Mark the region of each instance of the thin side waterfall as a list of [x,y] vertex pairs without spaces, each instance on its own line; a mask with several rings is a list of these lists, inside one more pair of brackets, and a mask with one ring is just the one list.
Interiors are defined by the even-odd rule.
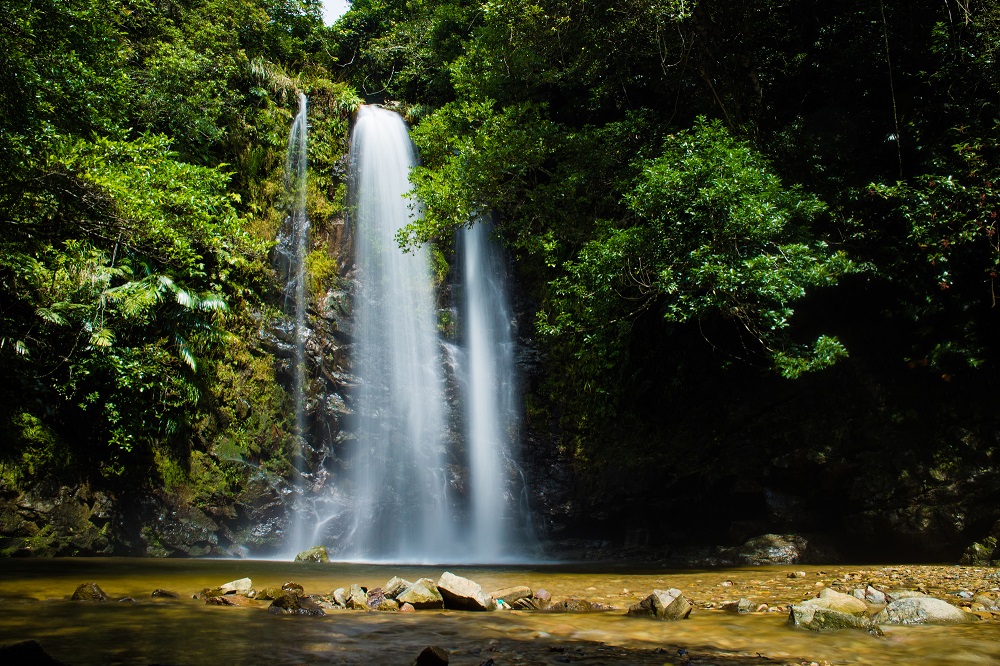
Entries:
[[360,384],[354,404],[358,427],[355,443],[345,463],[354,515],[346,540],[346,555],[352,559],[445,562],[455,553],[456,520],[449,496],[449,481],[446,471],[447,408],[444,397],[445,381],[436,324],[435,298],[429,256],[424,248],[404,253],[395,241],[395,233],[419,213],[416,204],[403,196],[411,189],[407,174],[417,160],[405,125],[399,115],[370,105],[359,110],[353,136],[351,156],[354,212],[353,228],[358,273],[353,368]]
[[480,561],[493,561],[500,555],[513,555],[516,544],[512,538],[512,508],[516,500],[510,488],[508,469],[513,467],[511,456],[518,423],[516,378],[514,368],[513,318],[506,291],[504,256],[499,246],[491,240],[492,224],[485,217],[471,227],[459,230],[458,256],[460,261],[462,298],[459,315],[467,362],[464,390],[466,447],[468,451],[471,494],[471,530],[474,558]]
[[[305,341],[307,333],[306,311],[307,301],[305,278],[305,262],[308,245],[309,223],[306,212],[308,127],[306,95],[299,93],[299,108],[290,133],[286,156],[285,171],[285,184],[288,201],[288,211],[278,239],[276,263],[284,278],[284,309],[286,314],[294,317],[294,327],[290,335],[294,349],[291,392],[293,397],[295,413],[295,434],[299,447],[303,445],[306,435],[305,402]],[[305,520],[303,511],[298,511],[292,529],[291,542],[298,548],[305,542]]]

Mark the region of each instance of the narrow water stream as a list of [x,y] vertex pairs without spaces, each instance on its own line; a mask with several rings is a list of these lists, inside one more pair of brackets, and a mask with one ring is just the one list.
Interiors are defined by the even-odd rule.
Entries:
[[[737,615],[704,606],[745,597],[773,607],[806,598],[825,585],[850,586],[855,580],[880,578],[923,587],[942,598],[974,582],[986,584],[988,571],[953,567],[905,567],[900,575],[885,567],[772,567],[703,571],[653,571],[575,566],[465,568],[206,560],[40,559],[5,561],[0,572],[0,644],[35,638],[53,656],[70,664],[410,664],[424,647],[435,644],[449,651],[451,664],[565,664],[650,664],[683,663],[676,651],[685,649],[691,664],[971,664],[1000,664],[1000,622],[987,619],[971,625],[943,627],[887,627],[881,639],[856,631],[816,634],[788,628],[784,611]],[[263,608],[219,608],[191,598],[194,593],[246,575],[258,589],[295,580],[316,595],[355,583],[377,588],[395,574],[411,580],[424,576],[436,579],[446,568],[480,582],[486,590],[518,583],[550,591],[554,600],[577,597],[612,605],[621,609],[594,613],[420,611],[415,613],[373,613],[329,610],[326,617],[272,616]],[[669,622],[625,617],[624,609],[656,588],[678,587],[695,603],[695,610],[687,621]],[[112,597],[132,596],[136,602],[73,602],[68,599],[80,581],[95,581]],[[158,587],[180,593],[180,599],[150,598]],[[805,578],[787,578],[790,571],[805,571]]]

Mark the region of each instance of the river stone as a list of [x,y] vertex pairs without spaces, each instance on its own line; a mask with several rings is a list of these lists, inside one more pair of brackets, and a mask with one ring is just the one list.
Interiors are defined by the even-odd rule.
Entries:
[[494,599],[503,601],[511,605],[520,600],[532,597],[532,591],[530,587],[524,586],[514,586],[499,589],[492,592],[490,596]]
[[224,593],[234,592],[246,596],[252,591],[252,582],[250,578],[243,578],[241,579],[233,580],[218,587]]
[[926,598],[930,596],[925,593],[911,590],[895,590],[885,594],[888,602],[893,602],[899,600],[911,598]]
[[610,610],[611,606],[597,602],[592,602],[584,599],[574,598],[570,598],[550,605],[545,610],[560,612],[590,612]]
[[256,592],[255,598],[263,600],[273,600],[286,593],[286,591],[274,586],[270,586]]
[[155,598],[166,598],[177,599],[181,596],[177,593],[172,591],[161,589],[157,589],[152,592],[151,596]]
[[797,605],[792,605],[789,613],[788,624],[795,627],[818,632],[834,631],[844,629],[859,629],[878,635],[882,633],[875,622],[866,616],[849,614],[821,606],[812,602],[819,600],[811,600]]
[[293,560],[296,562],[305,562],[328,563],[330,560],[327,549],[322,545],[318,545],[298,553]]
[[869,603],[876,605],[882,605],[886,603],[886,594],[869,585],[866,588],[864,592],[864,599]]
[[111,598],[94,582],[86,582],[80,584],[76,589],[72,596],[72,600],[107,601]]
[[420,653],[414,662],[414,666],[447,666],[449,663],[449,655],[445,650],[437,646],[428,646]]
[[368,610],[368,594],[366,590],[357,584],[352,584],[348,592],[345,605],[347,609],[356,610]]
[[753,613],[757,606],[750,600],[746,598],[741,598],[737,601],[729,602],[722,604],[722,610],[727,612],[740,614]]
[[373,609],[382,612],[394,612],[399,610],[399,604],[393,599],[386,597],[381,597],[378,605]]
[[375,589],[367,591],[367,595],[366,604],[369,610],[370,609],[375,611],[386,598],[385,594],[382,588],[375,588]]
[[326,614],[321,607],[308,596],[300,596],[291,592],[287,592],[273,601],[267,610],[272,614],[287,615],[323,616]]
[[495,609],[495,605],[490,597],[484,593],[480,585],[471,580],[445,571],[437,582],[437,588],[444,600],[445,607],[449,609],[476,611],[487,611]]
[[416,609],[420,610],[427,609],[444,609],[444,603],[443,597],[432,580],[427,578],[422,578],[414,583],[395,599],[401,604],[410,604]]
[[962,610],[942,600],[930,597],[912,597],[894,601],[875,617],[876,622],[882,624],[949,624],[968,623],[977,621],[978,617]]
[[299,584],[292,581],[289,581],[282,585],[282,589],[283,591],[292,593],[300,596],[304,595],[304,590],[303,586]]
[[331,596],[333,597],[335,603],[339,606],[345,608],[347,607],[348,592],[345,588],[341,587],[333,591]]
[[628,609],[627,616],[648,616],[655,617],[661,620],[670,621],[686,619],[694,608],[678,589],[672,588],[668,590],[654,590],[652,594]]
[[214,605],[234,607],[255,607],[259,605],[259,602],[246,596],[237,594],[205,598],[206,605]]
[[985,610],[995,611],[996,610],[1000,610],[998,607],[997,600],[984,594],[978,594],[971,600],[975,604],[981,604]]
[[808,601],[816,606],[849,614],[856,615],[866,614],[868,610],[867,604],[863,601],[853,596],[839,592],[831,588],[825,588],[819,592],[818,598]]
[[399,594],[400,594],[408,588],[412,586],[412,583],[404,579],[394,576],[382,588],[387,598],[396,599]]

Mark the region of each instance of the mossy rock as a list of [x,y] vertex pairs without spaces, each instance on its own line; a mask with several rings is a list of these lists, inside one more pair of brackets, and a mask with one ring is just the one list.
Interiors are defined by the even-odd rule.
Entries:
[[312,547],[297,554],[294,559],[295,562],[306,562],[329,563],[330,559],[326,548],[320,545]]
[[71,598],[75,601],[83,600],[88,601],[107,601],[111,598],[94,582],[84,582],[77,587]]

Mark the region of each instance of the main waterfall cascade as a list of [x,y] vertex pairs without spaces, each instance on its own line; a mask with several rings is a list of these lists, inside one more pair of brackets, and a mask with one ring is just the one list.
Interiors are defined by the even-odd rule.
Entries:
[[355,260],[351,359],[356,384],[349,402],[354,415],[337,447],[333,489],[315,502],[316,525],[311,539],[297,545],[325,544],[335,557],[348,560],[441,563],[489,563],[524,559],[525,530],[519,526],[517,471],[513,456],[518,424],[511,312],[504,289],[504,255],[492,244],[487,222],[459,232],[456,256],[459,261],[459,344],[445,342],[438,332],[438,306],[428,249],[401,250],[396,240],[396,232],[421,214],[419,204],[406,196],[412,187],[407,176],[418,159],[401,116],[379,107],[365,106],[359,110],[352,136],[349,225]]
[[352,369],[360,384],[353,402],[358,424],[356,439],[346,461],[346,473],[353,502],[353,523],[347,537],[347,554],[351,559],[436,560],[446,557],[457,535],[445,466],[446,403],[444,398],[445,382],[436,333],[436,309],[429,257],[425,248],[403,253],[395,240],[396,232],[418,214],[415,203],[404,197],[410,188],[408,172],[417,160],[404,123],[398,115],[377,107],[362,107],[358,112],[351,151],[353,220],[352,227],[358,272]]

